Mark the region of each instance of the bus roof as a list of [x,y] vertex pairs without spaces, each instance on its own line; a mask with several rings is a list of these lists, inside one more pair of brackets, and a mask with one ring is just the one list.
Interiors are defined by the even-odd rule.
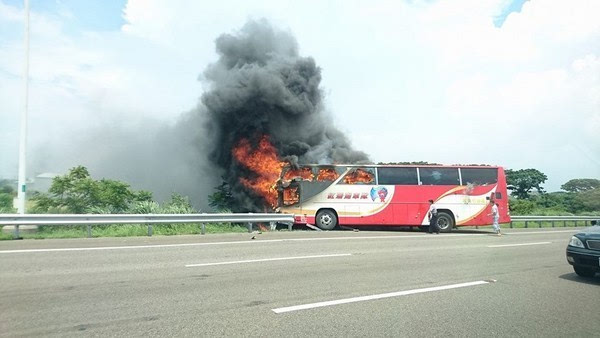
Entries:
[[430,164],[298,164],[299,167],[405,167],[409,168],[422,167],[427,167],[450,168],[502,168],[501,166],[493,165],[452,165]]

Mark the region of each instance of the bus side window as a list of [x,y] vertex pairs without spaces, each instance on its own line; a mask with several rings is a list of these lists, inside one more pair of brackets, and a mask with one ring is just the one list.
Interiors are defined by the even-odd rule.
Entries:
[[375,177],[374,170],[370,168],[356,168],[347,173],[344,177],[340,183],[347,184],[375,184]]
[[378,174],[379,184],[384,185],[418,185],[418,177],[417,173],[416,168],[399,167],[378,167]]
[[422,185],[459,185],[460,183],[458,172],[458,168],[449,168],[427,167],[420,167],[419,169],[421,181]]
[[496,184],[498,180],[498,168],[461,168],[462,184],[465,185],[469,184],[480,185]]

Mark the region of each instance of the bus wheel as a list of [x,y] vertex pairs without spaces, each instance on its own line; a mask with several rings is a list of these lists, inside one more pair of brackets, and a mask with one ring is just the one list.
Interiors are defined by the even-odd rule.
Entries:
[[438,214],[437,220],[437,224],[441,232],[451,232],[452,229],[454,225],[454,221],[452,216],[446,212],[440,211]]
[[316,216],[316,225],[323,230],[330,230],[334,229],[337,224],[337,218],[335,214],[332,210],[326,209],[319,211]]

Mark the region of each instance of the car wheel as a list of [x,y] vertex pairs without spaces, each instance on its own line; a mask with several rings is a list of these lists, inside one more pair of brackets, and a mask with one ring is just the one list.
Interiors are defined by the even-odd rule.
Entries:
[[596,272],[592,269],[579,266],[573,266],[574,270],[576,274],[582,277],[594,277],[595,273]]
[[438,213],[437,220],[437,224],[441,232],[451,232],[452,229],[454,225],[454,220],[452,216],[446,212],[441,211],[439,212]]
[[319,211],[316,216],[316,224],[320,229],[325,230],[331,230],[335,228],[337,224],[337,217],[333,211],[328,209],[324,209]]

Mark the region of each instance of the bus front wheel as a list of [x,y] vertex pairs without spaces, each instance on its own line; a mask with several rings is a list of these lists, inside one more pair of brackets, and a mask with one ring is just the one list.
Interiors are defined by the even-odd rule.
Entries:
[[337,224],[337,217],[333,211],[328,209],[324,209],[319,211],[316,216],[316,224],[320,229],[325,230],[330,230],[334,229]]
[[437,220],[437,224],[441,232],[451,232],[452,229],[454,225],[454,220],[452,216],[446,212],[440,211],[438,214]]

